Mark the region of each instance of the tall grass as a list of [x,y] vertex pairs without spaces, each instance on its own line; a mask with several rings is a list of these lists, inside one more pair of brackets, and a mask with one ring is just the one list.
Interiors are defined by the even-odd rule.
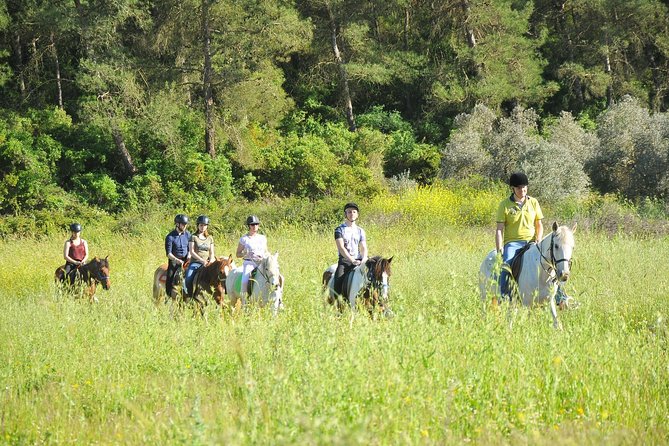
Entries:
[[[173,318],[165,307],[154,307],[151,295],[152,272],[163,261],[161,225],[140,227],[138,236],[125,236],[104,226],[85,234],[94,255],[110,255],[112,290],[98,291],[99,303],[93,305],[58,294],[50,280],[60,260],[63,240],[6,240],[0,243],[0,431],[0,443],[13,444],[435,444],[473,442],[481,444],[660,444],[669,439],[669,369],[666,319],[669,315],[669,262],[660,258],[669,251],[667,238],[643,239],[578,232],[573,275],[567,290],[583,303],[580,309],[559,313],[565,330],[554,331],[547,309],[505,308],[483,313],[477,290],[478,267],[487,250],[493,247],[492,229],[443,224],[432,209],[429,218],[385,220],[375,211],[373,221],[361,217],[372,254],[394,256],[390,290],[395,319],[374,321],[361,314],[339,316],[322,302],[320,278],[323,269],[336,258],[331,227],[265,226],[272,250],[278,250],[282,273],[286,276],[285,311],[274,319],[269,311],[255,308],[232,316],[211,305],[202,319],[186,314]],[[215,233],[218,255],[233,253],[239,233]]]

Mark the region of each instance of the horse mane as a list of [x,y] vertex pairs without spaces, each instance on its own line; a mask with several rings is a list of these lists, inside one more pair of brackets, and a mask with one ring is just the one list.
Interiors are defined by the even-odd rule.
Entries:
[[555,236],[561,241],[561,243],[573,246],[575,245],[575,241],[573,233],[571,229],[567,226],[559,226],[555,232]]
[[375,277],[380,277],[384,271],[389,275],[391,274],[390,265],[392,258],[387,259],[380,256],[373,256],[367,260],[367,264],[368,270],[373,271]]

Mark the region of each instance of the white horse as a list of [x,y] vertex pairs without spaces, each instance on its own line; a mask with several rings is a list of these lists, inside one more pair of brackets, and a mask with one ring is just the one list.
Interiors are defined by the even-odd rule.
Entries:
[[261,259],[255,271],[249,281],[252,288],[251,295],[248,295],[248,290],[244,290],[240,289],[241,278],[243,269],[241,267],[233,269],[228,275],[226,279],[226,291],[230,298],[230,303],[233,309],[240,298],[243,306],[246,306],[248,297],[252,301],[260,302],[261,306],[271,304],[272,313],[276,315],[279,310],[283,309],[283,295],[284,277],[280,274],[278,260],[278,251],[277,253],[268,255]]
[[[369,259],[363,264],[356,266],[349,274],[350,278],[345,279],[343,286],[344,297],[348,302],[352,310],[355,310],[358,296],[362,294],[364,305],[372,315],[374,308],[378,307],[386,317],[392,317],[392,312],[388,306],[390,266],[393,257],[383,258],[378,255]],[[336,302],[339,304],[334,291],[334,274],[338,264],[333,264],[324,271],[323,276],[323,285],[328,291],[328,303],[333,304]],[[351,282],[348,287],[348,294],[346,291],[347,282]],[[340,305],[339,310],[343,310]]]
[[[544,237],[539,243],[531,246],[523,255],[523,265],[519,276],[516,281],[518,293],[523,305],[528,307],[548,301],[555,328],[559,328],[555,298],[558,280],[562,282],[569,280],[571,259],[575,244],[574,235],[576,224],[571,228],[564,226],[558,226],[555,221],[552,228],[553,232]],[[479,286],[482,300],[485,304],[487,293],[493,294],[493,300],[498,298],[500,292],[498,278],[501,266],[498,262],[496,251],[492,250],[486,257],[480,268],[479,277]],[[509,277],[510,282],[514,281]]]

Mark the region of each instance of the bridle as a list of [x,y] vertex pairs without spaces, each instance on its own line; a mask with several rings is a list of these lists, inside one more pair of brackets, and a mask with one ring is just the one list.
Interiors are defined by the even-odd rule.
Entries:
[[269,262],[268,257],[261,261],[256,270],[257,274],[259,274],[263,277],[271,290],[278,288],[278,284],[274,285],[270,279],[270,275],[267,271],[270,269],[268,264]]
[[[376,262],[373,268],[368,268],[367,275],[368,288],[371,290],[380,290],[382,296],[385,301],[389,293],[390,286],[388,282],[388,274],[384,271],[381,272],[381,276],[379,279],[375,274],[375,270],[377,265]],[[384,260],[379,260],[380,262]]]
[[[554,244],[555,232],[552,232],[551,234],[549,254],[550,255],[550,259],[545,256],[540,246],[540,242],[536,244],[542,260],[541,265],[545,272],[550,276],[552,275],[552,271],[556,271],[558,264],[562,262],[567,262],[569,268],[571,268],[572,260],[566,258],[556,259],[554,251]],[[548,264],[548,267],[543,267],[543,260]],[[557,280],[556,276],[553,280]]]

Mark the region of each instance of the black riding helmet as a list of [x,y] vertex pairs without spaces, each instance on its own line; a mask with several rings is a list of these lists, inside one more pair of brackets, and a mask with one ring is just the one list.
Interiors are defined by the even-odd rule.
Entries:
[[201,215],[197,218],[197,222],[198,226],[200,224],[209,225],[210,221],[209,217],[205,215]]
[[510,176],[509,185],[513,187],[527,186],[529,184],[527,175],[521,172],[515,172]]
[[73,232],[81,232],[82,230],[82,225],[78,223],[72,223],[70,226],[70,230]]
[[246,220],[246,225],[260,224],[260,221],[256,215],[250,215]]
[[174,219],[174,223],[177,224],[187,224],[189,223],[189,219],[187,215],[183,214],[177,214]]
[[348,202],[344,207],[344,211],[345,213],[347,209],[352,208],[359,212],[359,208],[357,204],[353,202]]

